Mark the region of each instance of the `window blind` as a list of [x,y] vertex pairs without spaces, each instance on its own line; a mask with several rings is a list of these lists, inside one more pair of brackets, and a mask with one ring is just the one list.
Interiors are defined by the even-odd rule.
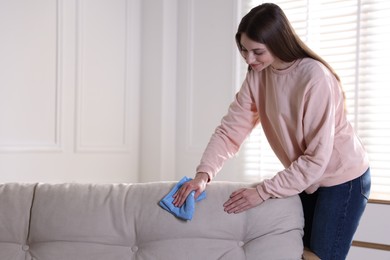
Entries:
[[[390,194],[390,93],[388,63],[390,59],[390,1],[384,0],[284,0],[272,2],[279,5],[286,14],[297,33],[309,46],[326,60],[336,71],[340,76],[347,99],[347,105],[348,117],[364,144],[369,154],[372,177],[372,192]],[[244,158],[244,172],[246,179],[256,181],[274,176],[279,171],[283,168],[271,149],[262,131],[261,126],[258,126],[242,146],[241,153]],[[241,4],[242,16],[246,14],[252,7],[262,3],[262,1],[242,0]],[[244,78],[247,66],[245,62],[241,62],[241,74]]]

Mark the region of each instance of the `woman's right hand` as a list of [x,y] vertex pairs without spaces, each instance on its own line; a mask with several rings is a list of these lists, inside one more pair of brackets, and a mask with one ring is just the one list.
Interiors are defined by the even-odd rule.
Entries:
[[173,205],[177,207],[181,207],[183,205],[187,198],[189,194],[193,191],[195,191],[195,199],[197,199],[200,194],[205,190],[209,179],[209,175],[206,173],[202,172],[196,174],[195,178],[189,181],[184,183],[177,192],[173,195],[174,201],[173,200]]

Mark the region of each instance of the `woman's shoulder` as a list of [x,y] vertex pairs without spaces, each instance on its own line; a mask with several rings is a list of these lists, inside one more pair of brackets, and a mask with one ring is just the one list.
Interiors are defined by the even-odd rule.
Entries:
[[310,90],[315,89],[320,91],[317,93],[323,93],[328,92],[335,88],[339,89],[339,82],[331,71],[321,62],[317,60],[310,58],[303,58],[300,64],[301,68],[300,73],[305,80],[306,78],[306,84]]
[[322,76],[330,75],[332,74],[329,70],[324,64],[319,61],[312,58],[304,58],[300,61],[299,65],[300,69],[305,71],[306,73],[310,73],[315,75]]
[[317,70],[324,70],[322,69],[326,68],[321,62],[312,58],[306,57],[308,58],[305,58],[301,59],[300,66],[308,69]]

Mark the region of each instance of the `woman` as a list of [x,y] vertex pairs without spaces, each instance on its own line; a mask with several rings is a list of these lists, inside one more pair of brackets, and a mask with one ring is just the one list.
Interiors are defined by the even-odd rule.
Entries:
[[232,157],[255,126],[260,123],[273,150],[285,168],[279,172],[271,179],[265,180],[253,188],[246,188],[233,192],[223,207],[227,213],[239,213],[254,207],[271,198],[281,198],[299,194],[301,198],[305,216],[304,245],[309,248],[321,259],[345,259],[355,232],[366,205],[370,189],[370,176],[368,159],[364,148],[347,119],[344,104],[344,97],[339,78],[332,68],[320,57],[306,46],[295,33],[282,10],[276,4],[263,4],[254,8],[241,20],[236,37],[238,48],[249,67],[246,78],[230,107],[227,114],[212,136],[196,170],[197,174],[193,180],[184,184],[175,195],[174,205],[181,206],[190,192],[195,190],[197,196],[206,189],[206,184],[214,178],[226,159]]

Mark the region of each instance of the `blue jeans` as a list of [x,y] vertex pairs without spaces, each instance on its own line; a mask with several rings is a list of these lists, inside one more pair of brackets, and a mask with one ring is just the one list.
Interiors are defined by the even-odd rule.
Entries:
[[365,209],[369,196],[371,184],[370,169],[368,169],[363,175],[355,179],[336,186],[326,187],[320,187],[314,194],[307,194],[303,191],[300,195],[303,207],[305,219],[304,237],[303,238],[305,247],[310,248],[322,260],[338,260],[345,259],[347,255],[351,245],[353,237],[356,231],[361,217]]

